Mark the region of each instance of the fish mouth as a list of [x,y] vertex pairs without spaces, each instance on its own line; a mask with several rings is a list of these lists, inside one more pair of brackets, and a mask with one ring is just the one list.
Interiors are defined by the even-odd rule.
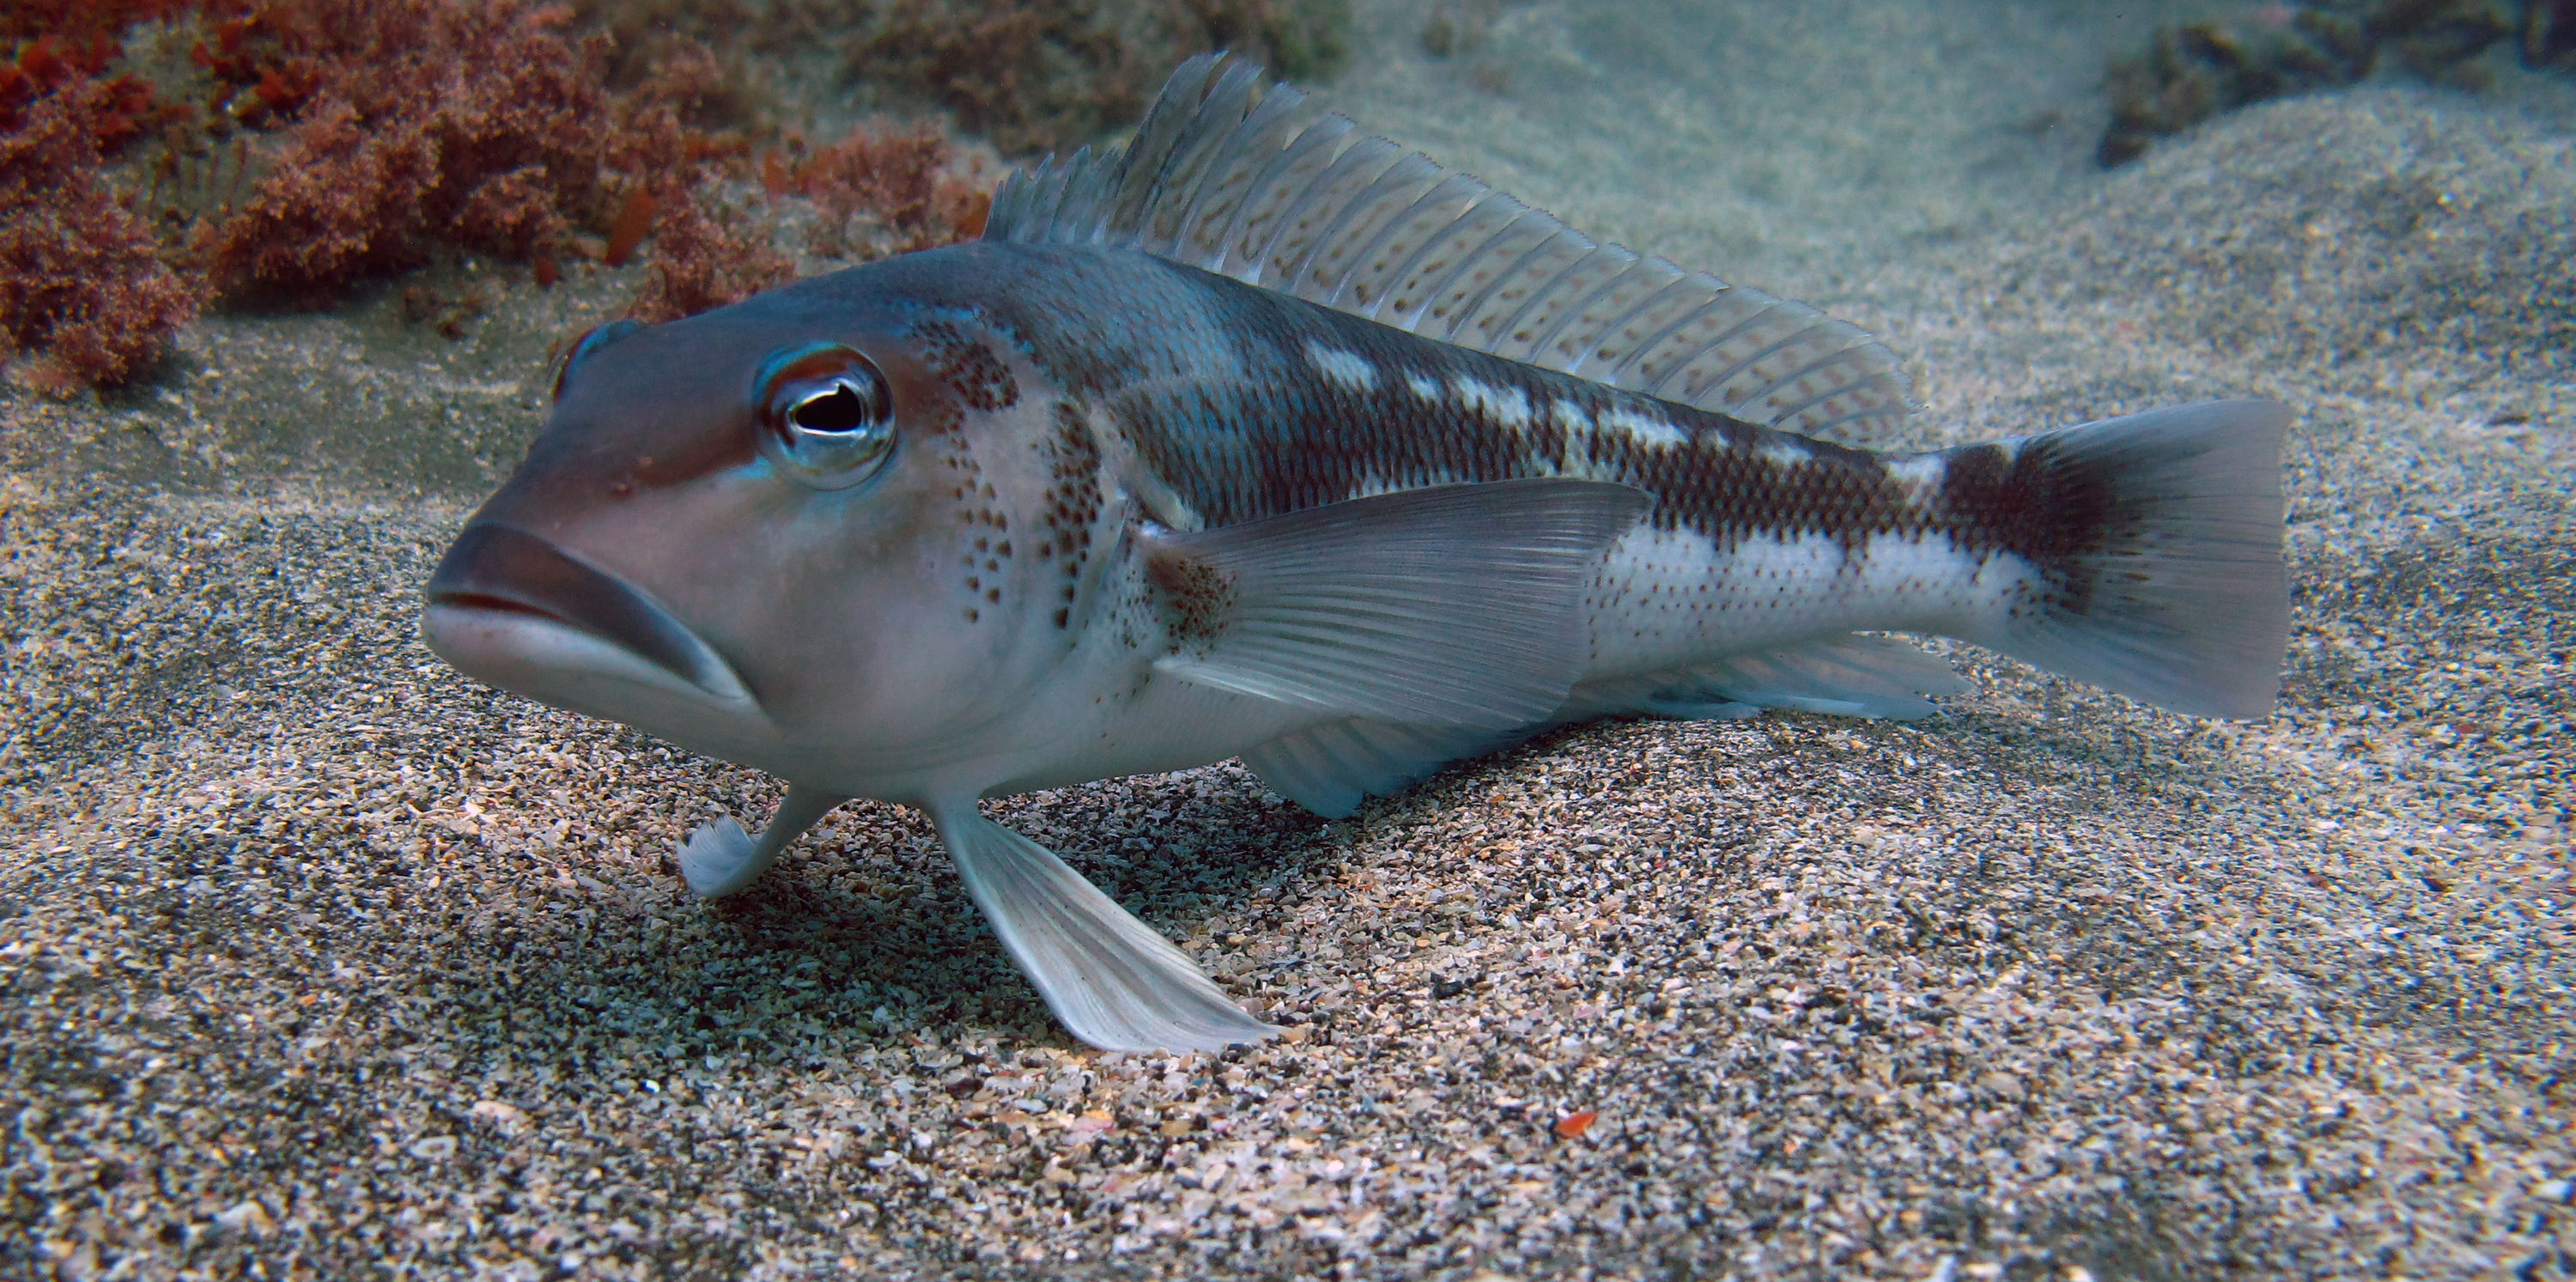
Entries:
[[433,650],[466,674],[511,691],[580,711],[619,717],[620,687],[640,687],[737,712],[757,712],[757,700],[731,665],[671,611],[615,575],[532,533],[501,523],[477,522],[462,531],[424,588],[423,636]]

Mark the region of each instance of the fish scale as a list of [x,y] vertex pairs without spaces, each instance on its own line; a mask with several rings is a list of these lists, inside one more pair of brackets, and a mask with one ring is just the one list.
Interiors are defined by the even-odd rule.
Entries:
[[[1683,664],[1714,646],[1784,638],[1854,617],[1897,628],[1919,623],[1857,599],[1879,538],[1919,561],[1928,540],[1959,554],[1966,574],[1989,552],[2021,556],[2044,570],[2041,546],[2014,547],[2015,519],[2032,504],[2030,495],[1948,485],[1941,456],[1883,457],[1626,392],[1453,346],[1434,344],[1178,268],[1176,286],[1215,293],[1209,308],[1226,313],[1248,378],[1218,392],[1220,404],[1176,404],[1173,394],[1126,397],[1115,387],[1097,389],[1118,407],[1113,416],[1143,461],[1191,505],[1191,522],[1223,526],[1398,489],[1550,476],[1622,483],[1654,496],[1642,527],[1698,535],[1706,544],[1649,558],[1640,545],[1615,550],[1587,596],[1596,646],[1587,681]],[[1831,573],[1760,592],[1765,565],[1727,556],[1745,539],[1829,539],[1841,558]],[[1910,496],[1890,470],[1919,458],[1935,480]],[[1678,610],[1699,620],[1687,630],[1655,625]],[[1897,582],[1881,595],[1923,595],[1932,585]]]
[[1544,214],[1328,114],[1239,61],[1208,56],[1178,69],[1128,147],[1051,160],[1003,184],[983,240],[864,265],[661,326],[607,326],[576,345],[531,455],[472,519],[428,584],[423,635],[441,656],[482,681],[777,774],[787,797],[757,836],[728,815],[691,833],[677,862],[701,896],[748,893],[797,835],[849,797],[922,809],[1004,947],[1074,1036],[1112,1049],[1207,1050],[1274,1032],[1054,854],[982,816],[979,799],[1238,757],[1274,791],[1329,816],[1547,728],[1600,716],[1742,717],[1767,709],[1920,718],[1965,682],[1897,631],[1961,638],[2185,713],[2259,717],[2275,700],[2288,621],[2278,464],[2287,411],[2252,400],[2183,406],[1934,453],[1876,453],[1817,437],[1869,438],[1909,410],[1895,356],[1857,329],[1799,304],[1584,237]]

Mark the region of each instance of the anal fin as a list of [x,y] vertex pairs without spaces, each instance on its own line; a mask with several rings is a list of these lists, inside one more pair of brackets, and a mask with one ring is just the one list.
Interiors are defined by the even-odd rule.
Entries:
[[1749,716],[1766,708],[1899,720],[1919,719],[1939,710],[1924,695],[1956,694],[1971,688],[1943,659],[1903,639],[1846,633],[1791,648],[1734,655],[1676,669],[1584,683],[1574,691],[1568,710],[1576,716],[1642,714],[1695,719],[1725,719]]
[[1106,1050],[1183,1052],[1258,1041],[1278,1030],[1245,1012],[1204,976],[1180,949],[1120,907],[1046,848],[985,818],[969,804],[934,810],[932,817],[976,905],[1057,1018],[1080,1040]]
[[1418,726],[1360,718],[1347,718],[1322,723],[1272,741],[1242,754],[1243,762],[1272,790],[1324,818],[1338,818],[1352,813],[1366,797],[1392,795],[1434,773],[1444,765],[1497,750],[1520,738],[1519,733]]

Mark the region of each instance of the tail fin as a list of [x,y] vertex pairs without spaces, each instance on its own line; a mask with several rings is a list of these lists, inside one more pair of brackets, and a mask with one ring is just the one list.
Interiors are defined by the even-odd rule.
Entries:
[[2048,669],[2184,713],[2229,717],[2268,716],[2277,698],[2289,626],[2279,459],[2290,411],[2271,402],[2239,400],[2167,408],[1950,453],[1951,477],[1986,475],[1998,540],[2034,563],[2046,586],[1992,619],[1984,634],[1968,638]]

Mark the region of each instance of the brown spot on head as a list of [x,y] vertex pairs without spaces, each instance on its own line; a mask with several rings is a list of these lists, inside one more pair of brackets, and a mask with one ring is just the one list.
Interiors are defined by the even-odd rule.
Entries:
[[990,347],[952,323],[932,319],[913,326],[912,336],[921,346],[923,358],[964,405],[984,412],[1005,409],[1017,403],[1021,393],[1014,375]]
[[[1101,474],[1102,454],[1086,414],[1073,402],[1059,400],[1054,407],[1055,430],[1042,441],[1048,464],[1048,481],[1040,517],[1047,528],[1040,542],[1040,559],[1063,555],[1063,571],[1068,580],[1078,582],[1089,560],[1090,526],[1101,518],[1105,500]],[[1074,589],[1068,584],[1067,599],[1072,601]]]

